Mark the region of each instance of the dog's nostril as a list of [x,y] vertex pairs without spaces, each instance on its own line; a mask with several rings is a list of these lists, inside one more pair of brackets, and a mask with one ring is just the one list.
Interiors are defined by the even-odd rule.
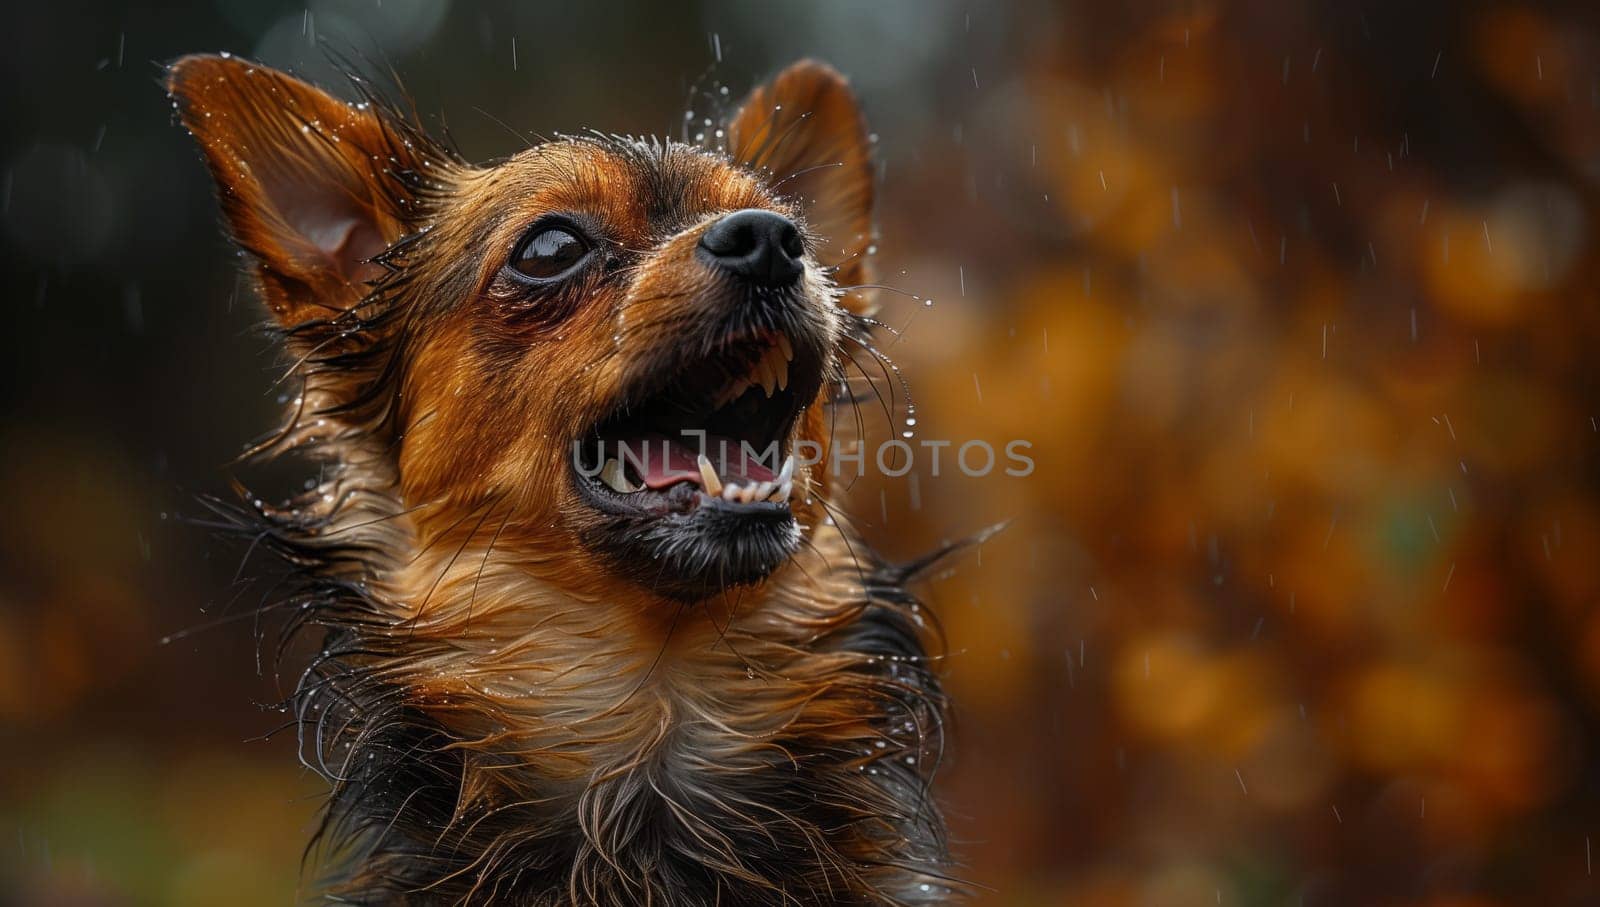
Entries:
[[780,243],[782,250],[795,259],[801,258],[804,253],[804,246],[798,230],[793,223],[785,219],[780,235]]
[[746,209],[726,215],[708,228],[701,238],[700,247],[717,267],[753,283],[764,286],[787,286],[797,281],[803,272],[804,247],[798,230],[791,220],[775,212],[759,209]]
[[714,224],[705,232],[700,244],[715,256],[728,258],[741,257],[755,250],[757,240],[752,218],[735,216],[728,216]]

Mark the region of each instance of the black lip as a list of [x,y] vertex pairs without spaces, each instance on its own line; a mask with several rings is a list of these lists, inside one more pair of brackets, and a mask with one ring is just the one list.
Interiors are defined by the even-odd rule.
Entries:
[[702,508],[713,508],[737,515],[766,516],[792,513],[788,503],[762,501],[746,503],[731,501],[707,494],[695,483],[686,481],[655,491],[649,501],[636,503],[635,498],[652,492],[639,492],[627,495],[614,491],[597,480],[575,473],[575,485],[581,498],[592,507],[611,516],[653,518],[658,519],[687,514]]
[[[683,480],[668,487],[625,494],[614,491],[593,474],[596,462],[578,463],[586,447],[611,433],[641,430],[637,419],[680,420],[678,427],[718,426],[711,402],[715,392],[746,372],[772,340],[765,330],[736,335],[702,354],[702,350],[681,351],[642,370],[613,408],[578,439],[569,468],[578,500],[588,513],[579,520],[579,533],[586,546],[608,560],[619,573],[669,598],[694,601],[729,587],[759,582],[799,548],[800,530],[790,503],[766,502],[739,503],[705,493],[697,482]],[[785,332],[795,353],[790,363],[789,388],[764,401],[760,419],[724,429],[749,432],[747,439],[761,448],[775,440],[785,456],[802,412],[817,397],[824,379],[820,343],[807,335]],[[647,424],[650,431],[680,440],[672,424]],[[762,394],[753,388],[725,408],[751,404],[742,397]]]
[[640,492],[625,496],[573,469],[572,475],[580,500],[591,509],[591,518],[582,522],[579,534],[584,544],[607,560],[620,575],[666,598],[689,602],[702,600],[733,586],[749,585],[761,581],[799,549],[801,531],[789,503],[763,502],[742,503],[711,496],[693,482],[683,481],[658,491]]
[[[731,587],[758,583],[796,552],[800,544],[800,528],[787,504],[736,504],[710,498],[688,511],[647,518],[596,511],[597,519],[580,529],[580,538],[589,548],[603,556],[620,575],[664,597],[684,601],[699,601]],[[692,493],[705,497],[697,488]]]

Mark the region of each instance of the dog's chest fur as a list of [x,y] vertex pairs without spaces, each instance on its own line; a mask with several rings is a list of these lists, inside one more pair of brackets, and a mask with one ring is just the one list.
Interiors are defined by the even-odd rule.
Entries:
[[512,551],[442,545],[403,560],[367,587],[385,607],[403,610],[385,627],[334,627],[324,660],[302,686],[300,713],[316,723],[315,756],[335,785],[328,840],[354,838],[369,852],[337,890],[358,902],[473,903],[851,904],[932,902],[946,889],[933,873],[945,854],[937,814],[925,790],[939,740],[939,693],[924,663],[917,606],[880,567],[860,572],[844,538],[834,530],[762,588],[650,615],[605,598],[579,600],[533,580]]

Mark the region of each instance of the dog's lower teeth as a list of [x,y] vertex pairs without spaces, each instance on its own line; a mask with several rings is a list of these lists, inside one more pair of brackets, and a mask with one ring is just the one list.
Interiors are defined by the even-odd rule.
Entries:
[[723,481],[708,458],[702,453],[697,459],[702,489],[707,496],[737,503],[771,502],[784,503],[790,500],[793,489],[793,477],[795,473],[795,461],[792,455],[787,458],[776,476],[770,480],[745,482]]
[[715,496],[722,490],[723,485],[705,454],[701,453],[697,458],[697,465],[706,493]]

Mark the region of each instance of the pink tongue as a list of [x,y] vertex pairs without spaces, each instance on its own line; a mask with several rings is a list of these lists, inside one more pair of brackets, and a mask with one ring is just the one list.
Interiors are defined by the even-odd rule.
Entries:
[[[686,479],[701,485],[700,473],[697,462],[698,450],[694,445],[698,438],[670,439],[658,434],[623,440],[615,451],[608,450],[606,455],[619,457],[626,466],[631,466],[638,471],[645,484],[652,489],[663,489]],[[746,454],[739,442],[708,435],[706,441],[707,455],[719,476],[724,482],[735,480],[743,483],[771,481],[774,477],[772,470],[757,459],[757,451]],[[725,461],[723,457],[724,444],[726,452]]]

